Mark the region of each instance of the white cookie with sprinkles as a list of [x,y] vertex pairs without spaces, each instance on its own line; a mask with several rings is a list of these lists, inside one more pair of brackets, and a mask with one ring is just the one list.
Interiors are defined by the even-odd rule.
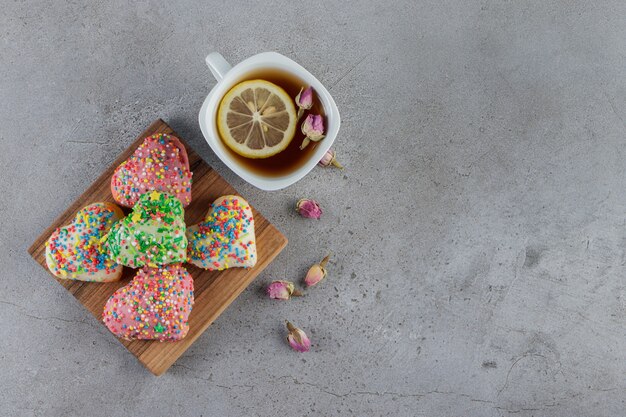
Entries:
[[255,238],[254,220],[251,207],[248,202],[238,195],[226,195],[215,200],[211,206],[204,220],[200,223],[187,228],[187,236],[189,243],[187,249],[188,262],[206,270],[222,270],[235,267],[251,268],[257,263],[257,254]]

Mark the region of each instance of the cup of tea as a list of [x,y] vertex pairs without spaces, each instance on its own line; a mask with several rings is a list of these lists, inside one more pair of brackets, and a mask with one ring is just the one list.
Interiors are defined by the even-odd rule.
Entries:
[[[206,62],[217,82],[204,101],[199,113],[199,121],[202,133],[214,153],[233,171],[247,182],[263,190],[279,190],[295,183],[312,170],[332,145],[340,129],[340,117],[336,104],[327,89],[307,70],[292,60],[276,52],[259,53],[232,67],[219,53],[213,52],[206,57]],[[325,138],[300,149],[305,136],[300,127],[308,114],[321,115],[324,122]],[[291,100],[297,113],[298,107],[294,101],[301,88],[312,87],[314,93],[312,107],[293,123],[293,111],[287,111],[284,106],[286,100]],[[267,156],[259,156],[272,140],[277,143],[276,148],[282,148],[281,139],[285,144],[289,135],[292,139],[280,152]],[[263,86],[269,86],[267,92]]]

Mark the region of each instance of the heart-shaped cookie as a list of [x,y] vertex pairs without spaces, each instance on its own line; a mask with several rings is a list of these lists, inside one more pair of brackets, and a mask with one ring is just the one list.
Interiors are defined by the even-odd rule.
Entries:
[[187,152],[178,138],[161,133],[147,137],[142,144],[138,147],[130,158],[117,167],[111,179],[111,189],[114,199],[121,205],[127,207],[133,207],[141,195],[154,190],[168,193],[177,197],[185,207],[191,203],[191,192],[192,174],[189,167]]
[[139,270],[131,282],[127,285],[117,290],[108,300],[103,311],[103,320],[108,329],[118,337],[126,339],[173,340],[179,340],[185,337],[189,329],[188,320],[194,302],[193,281],[191,276],[181,264],[173,264],[156,268],[145,267]]
[[55,230],[47,241],[45,258],[48,268],[56,277],[75,280],[101,282],[107,282],[119,280],[122,273],[122,266],[109,259],[100,241],[108,232],[114,223],[124,216],[120,208],[112,203],[94,203],[78,211],[71,224]]
[[211,206],[205,218],[201,223],[188,227],[187,232],[188,244],[188,261],[198,267],[210,270],[221,270],[233,267],[242,267],[249,268],[254,266],[257,260],[254,223],[251,207],[241,196],[227,195],[216,199]]
[[186,258],[187,239],[185,235],[184,210],[180,200],[173,196],[156,191],[141,195],[128,216],[113,226],[108,234],[104,239],[106,248],[111,259],[120,264],[135,268],[146,265],[154,267],[158,265],[184,262]]

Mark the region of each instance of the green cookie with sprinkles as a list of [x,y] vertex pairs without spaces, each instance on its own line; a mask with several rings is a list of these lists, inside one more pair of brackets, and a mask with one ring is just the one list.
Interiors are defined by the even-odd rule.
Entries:
[[184,210],[182,203],[178,198],[162,192],[152,191],[141,196],[130,214],[122,220],[115,224],[103,240],[109,256],[116,263],[135,268],[146,266],[155,267],[159,265],[185,262],[186,257],[187,241],[185,234]]

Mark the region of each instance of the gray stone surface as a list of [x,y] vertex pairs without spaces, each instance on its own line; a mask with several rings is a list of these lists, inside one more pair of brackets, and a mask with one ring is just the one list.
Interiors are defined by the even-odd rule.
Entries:
[[[9,416],[106,416],[145,415],[218,416],[264,415],[455,416],[624,416],[625,380],[626,149],[624,132],[626,113],[626,4],[622,1],[460,1],[249,2],[5,1],[0,16],[0,161],[2,168],[0,211],[0,289],[1,414]],[[291,239],[285,251],[162,378],[152,377],[115,339],[25,253],[31,241],[157,116],[166,120]],[[331,89],[344,121],[335,147],[346,171],[317,169],[297,185],[276,193],[261,192],[244,183],[219,162],[202,139],[196,113],[214,82],[204,63],[204,55],[217,50],[233,63],[265,50],[276,50],[303,64]],[[300,280],[307,266],[332,249],[329,279],[302,298],[282,303],[267,300],[260,291],[272,279]],[[283,321],[286,317],[310,333],[314,347],[309,354],[296,354],[284,343]],[[302,195],[317,198],[326,210],[321,222],[300,220],[290,207]]]

